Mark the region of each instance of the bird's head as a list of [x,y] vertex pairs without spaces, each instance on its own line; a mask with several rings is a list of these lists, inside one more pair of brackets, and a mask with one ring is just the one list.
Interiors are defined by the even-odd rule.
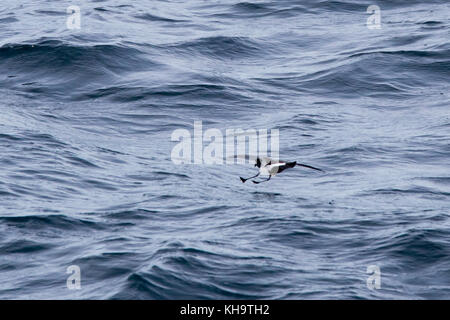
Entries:
[[260,168],[261,166],[261,161],[258,157],[256,160],[256,162],[254,166]]

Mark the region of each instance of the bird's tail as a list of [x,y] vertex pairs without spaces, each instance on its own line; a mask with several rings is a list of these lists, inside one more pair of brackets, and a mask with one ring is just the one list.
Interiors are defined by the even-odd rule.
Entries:
[[311,166],[304,164],[296,163],[297,166],[300,166],[308,168],[319,171],[324,172],[324,170]]

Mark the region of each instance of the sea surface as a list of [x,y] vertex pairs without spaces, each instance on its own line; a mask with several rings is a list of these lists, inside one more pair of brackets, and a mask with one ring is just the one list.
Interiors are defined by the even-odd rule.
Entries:
[[[236,0],[132,1],[106,0],[86,1],[2,0],[0,6],[0,299],[450,299],[450,4],[449,0],[241,1]],[[297,166],[261,184],[242,183],[238,176],[249,177],[257,172],[253,164],[175,164],[170,154],[177,143],[170,138],[176,129],[193,131],[194,121],[202,121],[204,131],[212,127],[223,132],[230,128],[279,130],[280,158],[323,168],[325,174]],[[80,30],[67,25],[69,4],[80,7]],[[368,22],[372,14],[366,11],[371,4],[380,7],[380,29]],[[69,266],[79,266],[80,289],[74,289],[71,276]],[[379,280],[379,286],[369,285],[373,276]]]

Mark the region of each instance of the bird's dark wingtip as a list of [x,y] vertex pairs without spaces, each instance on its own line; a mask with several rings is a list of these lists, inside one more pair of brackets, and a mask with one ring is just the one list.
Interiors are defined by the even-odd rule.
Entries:
[[240,181],[241,179],[242,183],[245,183],[246,181],[246,179],[245,179],[241,177],[240,176]]
[[298,166],[300,166],[312,169],[317,171],[324,172],[326,171],[323,170],[309,165],[298,163],[295,164]]

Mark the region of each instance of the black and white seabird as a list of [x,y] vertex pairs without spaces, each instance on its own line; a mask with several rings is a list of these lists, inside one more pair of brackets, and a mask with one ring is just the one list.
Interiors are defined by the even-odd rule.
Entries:
[[323,170],[304,164],[297,163],[296,161],[292,162],[280,161],[275,161],[269,158],[257,158],[254,166],[259,168],[259,173],[252,177],[246,178],[239,177],[244,184],[247,180],[255,178],[261,175],[269,177],[265,180],[259,181],[252,180],[253,183],[257,184],[268,181],[272,178],[271,177],[289,168],[292,168],[296,166],[300,166],[304,167],[323,172]]

